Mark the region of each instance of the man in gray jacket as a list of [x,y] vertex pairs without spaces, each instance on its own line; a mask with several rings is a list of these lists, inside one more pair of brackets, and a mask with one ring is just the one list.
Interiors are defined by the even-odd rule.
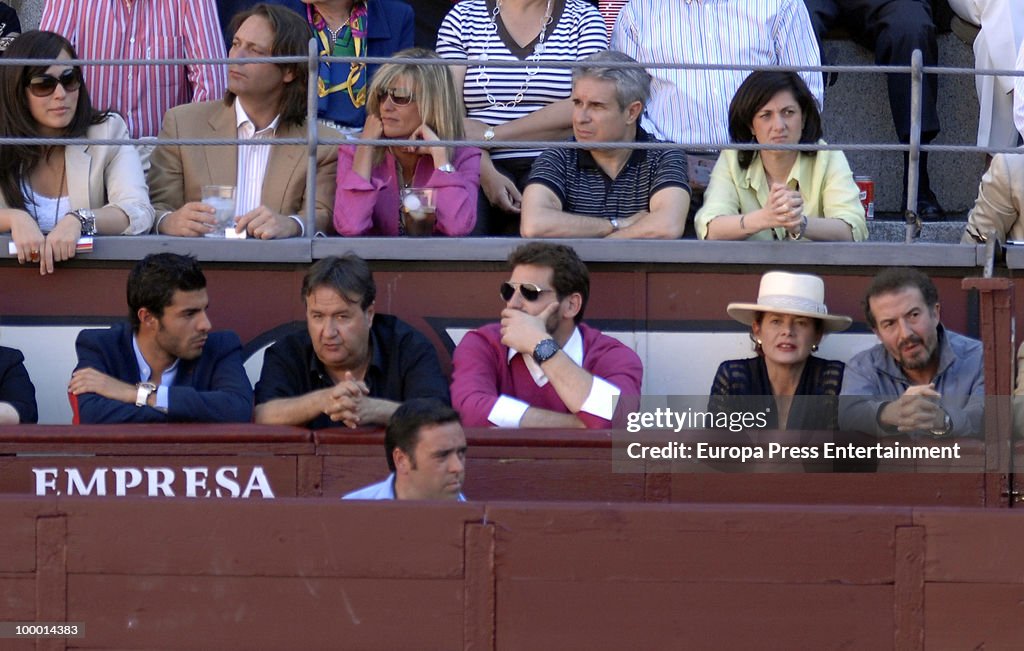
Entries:
[[982,435],[984,403],[984,368],[981,343],[948,330],[941,325],[937,288],[926,275],[915,269],[894,267],[882,271],[875,277],[867,291],[864,303],[866,320],[881,343],[854,356],[846,366],[840,401],[840,428],[880,435],[927,434],[934,436],[978,437]]

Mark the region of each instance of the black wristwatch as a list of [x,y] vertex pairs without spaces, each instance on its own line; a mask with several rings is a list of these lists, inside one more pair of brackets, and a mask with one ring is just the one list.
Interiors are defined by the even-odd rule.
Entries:
[[79,209],[71,211],[70,214],[77,218],[81,225],[81,236],[92,236],[96,234],[96,221],[95,214],[92,210],[84,209]]
[[560,349],[560,348],[553,338],[548,338],[538,343],[532,354],[533,359],[540,365],[552,358]]

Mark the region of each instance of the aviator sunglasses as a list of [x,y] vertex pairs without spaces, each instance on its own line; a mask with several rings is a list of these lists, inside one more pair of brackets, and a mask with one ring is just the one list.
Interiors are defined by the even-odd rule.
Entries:
[[76,68],[68,68],[57,77],[49,74],[44,74],[33,77],[27,84],[29,90],[35,97],[48,97],[54,93],[58,84],[62,86],[67,93],[75,92],[81,87],[81,79]]
[[389,89],[381,89],[378,93],[378,100],[382,105],[388,96],[394,105],[399,106],[405,106],[410,104],[415,98],[413,93],[405,89],[387,88]]
[[551,289],[543,289],[532,283],[519,283],[503,282],[500,287],[499,292],[503,300],[510,301],[514,295],[517,288],[524,299],[529,302],[535,302],[543,293],[555,291]]

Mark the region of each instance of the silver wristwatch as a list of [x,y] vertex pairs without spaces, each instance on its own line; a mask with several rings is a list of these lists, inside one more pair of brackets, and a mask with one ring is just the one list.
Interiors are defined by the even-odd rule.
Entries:
[[614,232],[620,231],[620,223],[616,217],[612,217],[608,219],[610,223]]
[[930,433],[933,437],[938,438],[948,435],[952,429],[952,420],[948,413],[944,413],[943,426],[940,428],[931,429]]
[[92,236],[96,234],[96,219],[95,214],[92,210],[84,209],[76,209],[69,213],[77,218],[81,225],[81,236]]
[[486,141],[492,141],[495,137],[495,130],[493,126],[488,126],[485,130],[483,134],[483,139]]
[[146,406],[150,395],[157,390],[157,385],[149,382],[141,382],[136,385],[137,389],[137,393],[135,405],[138,407]]
[[453,164],[449,162],[442,165],[437,168],[438,171],[449,174],[455,173],[456,169]]

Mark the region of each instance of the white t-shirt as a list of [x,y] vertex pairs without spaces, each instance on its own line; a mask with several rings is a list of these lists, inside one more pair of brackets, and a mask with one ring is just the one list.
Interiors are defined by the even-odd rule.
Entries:
[[56,198],[47,197],[36,192],[26,184],[23,184],[22,192],[26,203],[26,210],[37,222],[42,233],[49,233],[55,226],[57,221],[65,216],[71,210],[68,196]]

